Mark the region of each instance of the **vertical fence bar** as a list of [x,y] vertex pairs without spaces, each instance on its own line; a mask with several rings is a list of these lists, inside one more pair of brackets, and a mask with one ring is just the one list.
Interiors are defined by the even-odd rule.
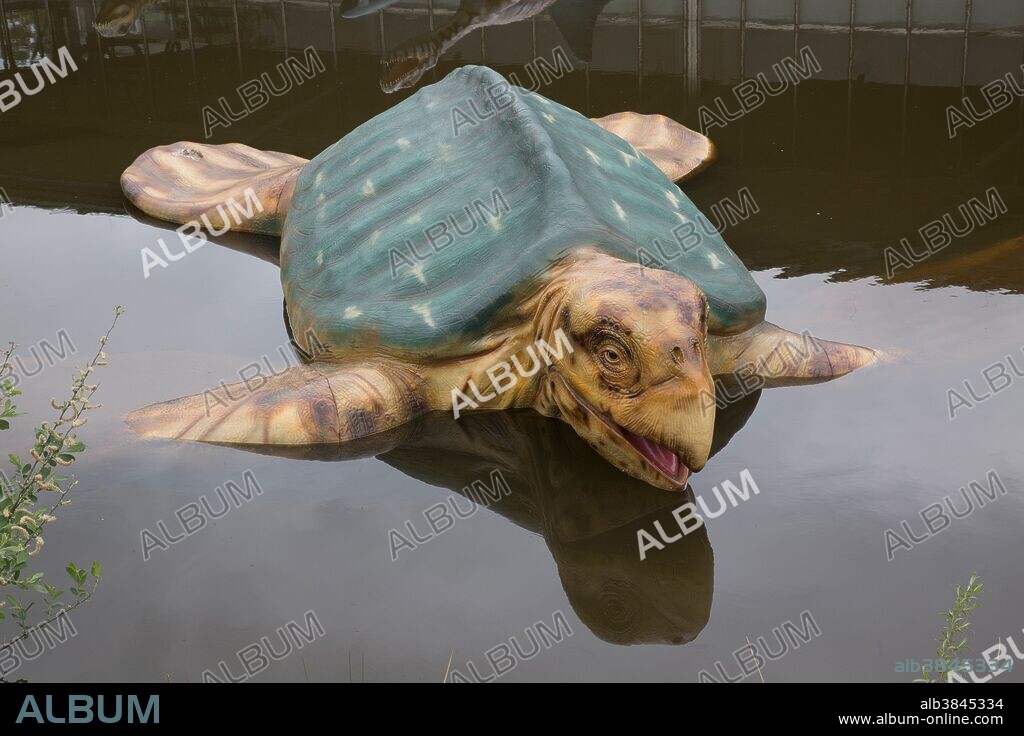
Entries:
[[[968,75],[969,47],[969,40],[972,18],[973,0],[965,0],[965,5],[964,9],[965,13],[962,55],[962,70],[960,88],[960,96],[962,100],[966,95],[966,87]],[[957,141],[957,156],[956,165],[954,171],[957,176],[962,169],[964,142],[964,136],[958,136]]]
[[[741,0],[740,4],[739,25],[739,77],[741,82],[746,81],[746,40],[747,8],[747,0]],[[739,122],[740,137],[739,146],[739,158],[741,167],[745,160],[746,116],[742,116]]]
[[140,14],[140,19],[143,41],[143,50],[144,64],[147,82],[147,89],[151,115],[155,115],[155,94],[151,67],[148,31],[144,15]]
[[685,58],[684,71],[686,79],[686,96],[687,104],[699,95],[700,87],[700,33],[702,22],[702,8],[700,0],[683,0],[683,18]]
[[43,26],[39,12],[39,8],[38,5],[33,5],[32,8],[34,22],[39,35],[35,48],[31,51],[30,64],[35,60],[37,53],[40,58],[46,55],[45,54],[43,49],[44,43],[44,39],[42,30]]
[[849,12],[848,49],[846,118],[845,133],[844,175],[848,174],[851,156],[852,136],[853,84],[853,70],[855,55],[855,34],[856,0],[850,0]]
[[[431,34],[433,34],[435,27],[435,21],[434,0],[427,0],[428,12],[428,29]],[[438,72],[435,64],[431,69],[432,80],[437,82]]]
[[240,20],[238,6],[238,0],[232,0],[232,6],[236,52],[239,71],[239,77],[240,81],[244,80],[244,68],[242,51],[240,25]]
[[746,59],[745,59],[746,45],[747,0],[741,0],[740,4],[739,27],[739,77],[741,82],[746,79]]
[[794,39],[794,59],[799,58],[799,41],[800,19],[800,0],[794,0],[793,13]]
[[334,0],[328,0],[329,18],[331,29],[331,41],[335,78],[336,84],[340,82],[340,70],[338,56],[338,48],[336,28],[336,19],[333,4]]
[[282,26],[282,30],[284,50],[284,56],[286,60],[290,51],[290,47],[288,31],[287,17],[285,0],[280,0],[280,9]]
[[198,76],[196,55],[193,28],[190,0],[185,0],[186,25],[190,50],[190,54],[193,76],[193,82],[195,86],[196,93],[198,94],[199,90]]
[[[799,85],[793,84],[793,124],[791,146],[791,161],[795,168],[797,161],[797,148],[799,116],[799,108],[798,104],[799,94]],[[799,59],[800,7],[800,0],[794,0],[793,13],[794,37],[793,36],[794,48],[794,60]]]
[[585,62],[584,70],[585,88],[585,96],[586,110],[588,116],[592,114],[591,93],[591,62]]
[[[1024,96],[1022,96],[1019,108],[1018,139],[1018,155],[1017,162],[1018,182],[1024,181],[1024,150],[1024,142],[1020,142],[1021,137],[1024,132]],[[1022,88],[1024,88],[1024,45],[1022,45],[1021,68],[1022,69],[1021,80]]]
[[906,0],[904,74],[902,96],[901,127],[901,142],[900,146],[901,156],[901,178],[906,176],[906,165],[908,118],[908,99],[911,64],[911,53],[913,10],[913,0]]
[[[104,116],[109,115],[109,109],[107,103],[107,89],[105,71],[102,37],[97,32],[96,37],[96,45],[98,53],[97,64],[101,85],[102,102],[101,106],[104,112]],[[95,20],[96,14],[96,5],[95,0],[91,0],[91,6],[93,13],[93,20]]]
[[965,96],[968,70],[969,38],[972,18],[972,12],[973,0],[965,0],[965,17],[962,56],[961,97]]
[[637,34],[637,90],[638,102],[642,107],[643,93],[643,76],[644,54],[643,47],[643,0],[636,0]]
[[44,10],[47,20],[51,42],[51,48],[54,60],[58,55],[58,48],[56,34],[56,27],[49,0],[44,0]]
[[337,20],[335,16],[334,4],[334,0],[327,0],[329,13],[329,21],[331,25],[331,42],[334,70],[334,78],[335,82],[333,92],[336,97],[338,102],[339,122],[339,127],[344,128],[345,122],[345,106],[339,90],[342,86],[338,52],[337,27],[336,29]]
[[5,65],[9,71],[16,71],[17,67],[16,61],[14,56],[12,43],[10,38],[7,18],[7,14],[4,0],[0,0],[0,42],[3,46],[3,56]]

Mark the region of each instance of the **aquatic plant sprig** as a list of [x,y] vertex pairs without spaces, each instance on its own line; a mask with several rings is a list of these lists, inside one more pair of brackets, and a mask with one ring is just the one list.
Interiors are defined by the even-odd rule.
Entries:
[[972,574],[965,586],[957,585],[955,589],[955,607],[942,613],[946,620],[946,625],[939,638],[937,658],[946,665],[939,670],[938,679],[932,679],[929,671],[925,669],[923,676],[924,682],[946,682],[950,672],[961,668],[952,666],[960,652],[967,644],[968,636],[966,632],[970,625],[970,614],[981,605],[977,596],[984,590],[976,573]]
[[[70,398],[61,403],[51,399],[51,406],[60,412],[51,428],[49,422],[42,422],[36,432],[37,443],[30,454],[35,462],[19,468],[19,474],[24,478],[31,478],[33,483],[23,484],[17,501],[24,499],[33,487],[39,487],[45,490],[54,490],[53,486],[60,492],[59,484],[53,481],[46,483],[54,467],[70,465],[74,460],[74,453],[84,451],[84,445],[71,435],[73,429],[84,425],[87,419],[81,415],[92,409],[101,408],[103,404],[92,404],[90,399],[98,388],[98,384],[86,384],[87,380],[97,367],[107,365],[104,348],[124,308],[117,305],[112,323],[100,340],[100,346],[92,358],[72,381],[72,393]],[[56,430],[63,425],[67,427],[62,435]],[[12,506],[12,514],[17,508],[17,502]],[[21,465],[20,461],[16,463],[12,455],[12,464]],[[69,486],[61,495],[66,495]],[[67,416],[70,410],[73,416]]]
[[[86,412],[103,407],[91,400],[99,385],[88,382],[96,369],[107,364],[105,347],[123,309],[117,306],[111,324],[99,341],[99,346],[91,360],[73,376],[70,397],[62,402],[51,400],[51,406],[59,412],[53,422],[44,421],[34,430],[35,442],[30,452],[32,462],[24,462],[15,454],[8,457],[15,470],[11,478],[0,472],[0,589],[8,586],[42,595],[46,614],[45,620],[35,624],[29,623],[28,614],[35,602],[26,604],[9,593],[0,604],[0,620],[10,618],[20,627],[20,634],[9,640],[0,640],[0,651],[56,620],[91,598],[101,578],[101,564],[95,560],[86,571],[72,562],[65,568],[74,583],[70,590],[75,599],[73,603],[66,604],[60,600],[64,592],[46,582],[41,571],[28,575],[25,570],[29,560],[40,552],[43,546],[43,529],[55,520],[59,508],[70,503],[67,496],[77,485],[75,478],[57,473],[59,468],[71,465],[86,446],[73,433],[87,422]],[[14,388],[10,359],[17,347],[12,343],[3,353],[0,364],[0,430],[10,429],[9,419],[18,415],[13,399],[22,393]],[[57,500],[37,508],[41,492],[54,492]]]

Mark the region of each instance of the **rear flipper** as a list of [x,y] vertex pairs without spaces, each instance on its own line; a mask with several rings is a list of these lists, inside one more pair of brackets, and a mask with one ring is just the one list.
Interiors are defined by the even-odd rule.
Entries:
[[195,222],[218,234],[227,229],[269,235],[280,235],[282,225],[293,195],[296,178],[308,160],[287,154],[260,151],[241,144],[212,145],[181,142],[151,149],[143,154],[122,174],[121,185],[125,196],[142,211],[159,219],[181,224]]
[[680,183],[691,178],[706,168],[715,160],[717,154],[714,144],[705,136],[684,126],[665,116],[654,114],[648,115],[631,112],[622,112],[591,120],[596,124],[630,143],[637,151],[645,155],[673,182]]
[[732,374],[740,384],[758,375],[764,382],[756,381],[764,388],[826,381],[845,375],[876,360],[876,352],[864,347],[821,340],[807,332],[795,334],[768,322],[763,322],[745,332],[729,336],[708,336],[708,363],[713,376],[726,376]]

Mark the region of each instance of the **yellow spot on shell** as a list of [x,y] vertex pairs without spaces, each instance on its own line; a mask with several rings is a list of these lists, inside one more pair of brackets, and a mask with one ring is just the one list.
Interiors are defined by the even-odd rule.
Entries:
[[549,122],[552,123],[556,122],[556,118],[550,114],[545,112],[543,114],[542,112],[542,117]]
[[423,218],[422,212],[419,212],[407,218],[406,223],[409,224],[415,224],[421,222]]
[[362,192],[364,196],[375,196],[375,188],[373,183],[371,179],[367,179],[363,187]]
[[322,266],[324,262],[324,254],[321,249],[317,254],[316,259],[316,263],[318,266]]
[[425,324],[432,328],[436,326],[430,312],[430,304],[428,302],[423,304],[411,306],[412,310],[423,317]]
[[406,138],[401,138],[396,141],[396,143],[401,150],[408,150],[411,146],[411,142]]
[[344,314],[345,319],[353,319],[357,318],[364,313],[358,308],[354,306],[350,306],[345,309]]

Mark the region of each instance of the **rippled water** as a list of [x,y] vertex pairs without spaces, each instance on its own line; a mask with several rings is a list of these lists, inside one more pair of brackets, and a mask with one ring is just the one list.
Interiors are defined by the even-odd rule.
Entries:
[[[278,270],[266,239],[236,237],[225,247],[207,246],[144,280],[138,253],[172,231],[126,208],[117,176],[143,149],[178,140],[203,140],[202,109],[299,49],[314,45],[327,71],[211,138],[310,157],[409,93],[379,90],[379,52],[429,27],[424,5],[398,4],[381,16],[350,20],[320,3],[278,3],[240,3],[237,41],[231,3],[196,9],[190,45],[183,4],[158,3],[146,10],[146,41],[101,42],[81,24],[91,6],[51,2],[49,24],[42,3],[6,4],[11,57],[20,66],[32,57],[34,27],[47,54],[55,37],[72,48],[80,70],[0,116],[0,185],[15,204],[0,221],[0,338],[27,347],[68,335],[79,352],[24,379],[23,418],[1,441],[12,452],[88,355],[117,303],[128,308],[112,339],[100,393],[104,406],[82,432],[89,448],[77,465],[78,497],[49,532],[39,568],[58,578],[66,561],[102,560],[105,578],[94,600],[72,614],[77,637],[22,665],[16,675],[31,680],[196,680],[223,661],[236,676],[243,671],[236,653],[281,628],[313,611],[323,635],[255,676],[261,680],[441,680],[448,665],[465,675],[492,672],[486,653],[513,639],[528,654],[539,622],[568,625],[571,635],[521,662],[501,680],[697,680],[701,671],[738,676],[734,652],[763,636],[776,651],[774,629],[810,613],[809,639],[760,669],[764,680],[911,680],[896,662],[931,657],[955,586],[977,571],[985,585],[967,655],[973,657],[1024,627],[1020,578],[1023,465],[1019,451],[1024,382],[1017,378],[997,394],[949,418],[948,389],[987,391],[982,371],[1009,356],[1024,367],[1022,100],[949,139],[945,109],[1007,72],[1021,76],[1024,18],[1005,3],[977,1],[965,43],[962,4],[916,17],[908,51],[903,16],[861,2],[851,57],[846,3],[823,3],[794,38],[791,3],[766,3],[742,33],[730,3],[709,3],[688,27],[673,7],[646,2],[639,33],[635,3],[609,2],[594,34],[594,62],[545,87],[541,93],[594,117],[622,110],[665,113],[696,128],[700,107],[722,96],[733,108],[732,84],[751,76],[807,43],[822,62],[823,71],[726,127],[710,129],[721,158],[683,189],[704,210],[747,187],[760,211],[723,233],[768,296],[768,318],[790,329],[881,349],[880,363],[830,384],[766,390],[730,408],[716,427],[716,454],[690,486],[714,510],[714,490],[748,470],[760,491],[682,540],[638,559],[637,529],[673,528],[673,509],[693,498],[650,489],[610,468],[564,425],[524,413],[423,421],[360,459],[275,457],[219,447],[137,439],[120,420],[131,409],[237,380],[239,370],[264,356],[276,370],[290,361]],[[917,230],[994,186],[1007,211],[922,263],[886,278],[884,249]],[[437,78],[461,63],[483,61],[509,74],[561,43],[557,28],[544,16],[471,34],[437,66]],[[925,536],[920,511],[987,477],[993,469],[1007,491],[912,548],[887,553],[886,530]],[[248,471],[260,491],[178,543],[143,556],[142,529],[181,532],[174,512],[205,497],[215,510],[229,480],[240,489]],[[430,539],[424,512],[440,503],[470,509],[462,489],[499,467],[510,491]],[[393,557],[388,532],[409,522],[424,542]],[[1018,667],[999,680],[1021,681]]]

